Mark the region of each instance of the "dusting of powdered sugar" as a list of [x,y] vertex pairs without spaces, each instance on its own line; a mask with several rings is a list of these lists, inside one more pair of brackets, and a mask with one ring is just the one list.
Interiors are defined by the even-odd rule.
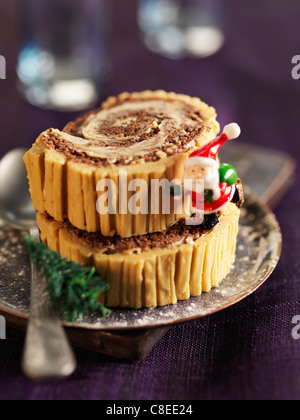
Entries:
[[[92,329],[110,330],[121,329],[146,328],[172,324],[192,319],[206,316],[232,305],[255,291],[269,276],[277,265],[280,254],[282,240],[279,226],[274,215],[264,208],[251,195],[246,198],[246,206],[242,209],[236,259],[230,275],[215,289],[198,297],[194,297],[176,304],[158,308],[137,310],[125,309],[113,309],[111,315],[105,319],[100,318],[95,314],[89,314],[80,323],[63,323],[67,326]],[[0,221],[0,309],[14,311],[17,315],[28,316],[30,295],[30,266],[29,259],[20,243],[23,234],[4,226]]]

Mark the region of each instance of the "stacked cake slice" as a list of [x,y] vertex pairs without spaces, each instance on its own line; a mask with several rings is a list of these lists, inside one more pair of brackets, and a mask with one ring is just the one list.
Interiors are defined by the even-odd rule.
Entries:
[[220,210],[205,217],[201,224],[186,224],[191,215],[189,205],[179,206],[172,193],[173,181],[182,180],[185,162],[191,154],[214,139],[220,131],[215,110],[196,98],[162,91],[147,91],[140,93],[122,94],[115,98],[110,98],[96,111],[68,124],[63,131],[50,129],[41,134],[25,158],[33,204],[38,213],[37,217],[42,239],[51,248],[71,260],[95,266],[97,270],[110,284],[110,289],[101,299],[106,306],[136,308],[168,305],[208,291],[227,276],[235,259],[236,244],[239,219],[240,187],[236,189],[235,199]]

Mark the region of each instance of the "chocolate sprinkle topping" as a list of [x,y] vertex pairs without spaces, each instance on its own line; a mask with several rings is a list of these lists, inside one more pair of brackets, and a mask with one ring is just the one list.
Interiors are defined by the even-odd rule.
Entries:
[[169,248],[181,245],[190,241],[195,241],[210,232],[213,226],[219,223],[218,217],[214,222],[212,227],[207,219],[205,220],[203,225],[197,226],[187,226],[184,218],[164,232],[153,233],[140,236],[135,236],[128,238],[122,238],[118,236],[107,237],[98,232],[94,233],[90,233],[77,229],[67,221],[63,223],[63,226],[75,239],[83,241],[87,245],[93,248],[106,249],[104,254],[111,255],[109,254],[123,253],[124,251],[135,250],[145,251],[158,248]]
[[[180,153],[184,153],[192,149],[204,130],[208,131],[213,128],[206,127],[199,111],[194,105],[177,99],[138,98],[129,96],[126,100],[117,99],[111,108],[101,108],[67,124],[63,130],[62,134],[48,132],[40,139],[47,148],[60,151],[69,159],[98,166],[123,165],[142,159],[146,162],[158,160],[165,157]],[[76,148],[69,139],[62,137],[64,133],[82,139],[88,140],[83,133],[89,123],[93,124],[93,132],[99,139],[92,139],[85,147],[94,146],[105,148],[116,148],[115,157],[112,162],[110,158],[92,156],[84,149]],[[153,142],[153,147],[131,156],[129,160],[122,156],[121,151],[141,142]],[[174,104],[176,118],[169,113],[165,104]],[[107,113],[103,119],[97,117],[103,113]],[[126,103],[132,106],[126,107]],[[163,132],[159,133],[162,127]],[[161,136],[158,142],[158,136]]]

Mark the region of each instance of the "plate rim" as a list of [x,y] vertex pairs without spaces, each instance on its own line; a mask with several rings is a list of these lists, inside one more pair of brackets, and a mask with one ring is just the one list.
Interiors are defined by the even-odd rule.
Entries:
[[[257,291],[269,278],[272,275],[278,264],[282,253],[283,245],[283,238],[281,228],[276,216],[269,206],[270,205],[264,203],[252,192],[250,188],[245,187],[246,198],[251,200],[262,209],[265,215],[272,218],[272,223],[274,226],[274,231],[278,236],[277,248],[276,253],[274,251],[274,264],[270,266],[267,272],[263,277],[260,282],[248,288],[236,298],[222,305],[222,307],[217,307],[209,312],[202,315],[198,314],[185,317],[179,317],[171,321],[161,320],[149,325],[142,325],[126,326],[122,325],[118,326],[94,326],[86,321],[82,321],[79,323],[72,323],[62,319],[62,325],[68,329],[75,329],[85,331],[115,331],[128,331],[141,330],[165,327],[170,327],[174,325],[201,319],[222,311],[230,307],[235,305],[248,297]],[[29,316],[21,312],[12,309],[7,306],[2,304],[0,299],[0,312],[5,315],[6,314],[18,319],[22,319],[28,322]],[[130,309],[120,308],[122,310],[126,310],[130,311]],[[154,310],[157,308],[152,308],[150,309]]]

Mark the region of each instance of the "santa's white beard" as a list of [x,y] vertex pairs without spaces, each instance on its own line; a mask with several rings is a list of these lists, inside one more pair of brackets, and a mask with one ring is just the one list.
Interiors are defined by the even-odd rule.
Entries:
[[[203,179],[204,185],[204,190],[212,190],[213,194],[213,200],[215,201],[219,199],[221,194],[220,195],[220,190],[219,186],[220,180],[219,172],[218,168],[215,168],[211,174],[207,176]],[[188,186],[192,185],[192,192],[200,193],[199,192],[199,186],[197,189],[197,180],[194,179],[192,180],[188,177],[186,173],[184,175],[184,180],[189,181],[187,184]]]

